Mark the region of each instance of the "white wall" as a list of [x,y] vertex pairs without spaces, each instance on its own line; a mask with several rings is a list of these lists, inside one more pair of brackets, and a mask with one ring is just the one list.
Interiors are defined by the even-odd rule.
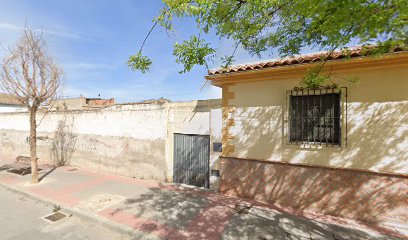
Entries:
[[[173,172],[173,137],[175,133],[211,135],[211,168],[218,169],[219,160],[219,153],[212,152],[212,140],[221,142],[221,100],[205,100],[203,101],[181,102],[170,102],[162,101],[149,103],[127,104],[119,104],[105,109],[84,111],[50,112],[44,117],[43,113],[39,113],[37,117],[38,121],[44,118],[37,130],[39,138],[38,143],[38,153],[41,161],[52,161],[52,145],[59,127],[63,122],[75,138],[75,147],[72,157],[71,165],[129,176],[171,181]],[[29,155],[29,150],[27,140],[29,133],[29,126],[28,113],[0,113],[0,155]]]
[[[138,104],[127,110],[109,109],[86,111],[49,112],[44,117],[43,113],[38,113],[37,118],[38,123],[42,122],[37,129],[38,134],[38,155],[42,163],[54,161],[55,147],[58,129],[63,125],[64,129],[69,132],[72,143],[69,148],[72,153],[70,165],[135,177],[162,180],[166,178],[166,159],[167,117],[166,104],[160,103],[158,104]],[[29,135],[29,113],[0,113],[0,155],[16,156],[29,154],[27,139]]]
[[12,105],[0,104],[0,113],[5,112],[20,112],[28,110],[25,107],[17,105]]

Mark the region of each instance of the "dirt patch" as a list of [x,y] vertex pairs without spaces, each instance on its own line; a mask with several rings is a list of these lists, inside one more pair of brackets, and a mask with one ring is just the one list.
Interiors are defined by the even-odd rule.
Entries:
[[31,162],[31,158],[26,156],[19,156],[17,157],[16,158],[16,162],[30,163]]
[[0,172],[3,171],[9,170],[11,167],[8,165],[4,165],[0,167]]
[[[19,168],[11,169],[7,170],[7,172],[23,176],[29,174],[31,174],[31,167],[26,167],[24,168]],[[38,169],[38,171],[40,171],[43,169]]]
[[106,208],[111,206],[117,204],[125,199],[123,196],[107,194],[98,194],[100,195],[95,195],[90,198],[87,200],[80,203],[79,207],[93,212],[99,211]]

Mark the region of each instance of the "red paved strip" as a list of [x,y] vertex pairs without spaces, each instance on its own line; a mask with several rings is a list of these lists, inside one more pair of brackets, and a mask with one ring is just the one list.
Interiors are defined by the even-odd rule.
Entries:
[[97,214],[115,222],[129,226],[139,231],[151,234],[158,236],[162,238],[166,238],[170,235],[179,235],[178,229],[164,224],[159,223],[155,221],[143,218],[141,218],[127,212],[112,208],[107,208],[97,213]]
[[105,178],[97,178],[95,179],[89,180],[82,183],[76,184],[62,189],[58,191],[61,194],[66,195],[82,191],[96,185],[99,185],[109,180]]
[[[134,185],[149,188],[156,188],[168,191],[175,191],[189,196],[198,197],[204,197],[212,201],[202,212],[183,229],[179,229],[151,220],[138,217],[122,211],[118,211],[111,215],[115,210],[111,209],[107,209],[97,214],[112,220],[132,227],[141,231],[151,233],[160,237],[171,239],[218,239],[224,230],[233,214],[233,209],[236,203],[241,202],[251,203],[254,206],[262,207],[288,213],[296,216],[339,225],[345,225],[364,228],[370,228],[382,233],[396,236],[402,238],[407,237],[400,234],[381,227],[347,219],[343,219],[338,217],[324,216],[305,211],[301,211],[289,208],[283,208],[276,205],[258,202],[254,200],[247,200],[193,188],[188,188],[172,184],[167,184],[151,181],[128,178],[114,175],[91,172],[86,170],[79,169],[74,173],[95,177],[95,178],[81,183],[69,186],[59,190],[46,189],[46,185],[29,187],[28,191],[61,203],[73,206],[79,204],[80,200],[71,194],[85,190],[97,185],[100,185],[107,181],[110,181]],[[27,180],[20,177],[8,174],[0,174],[0,182],[9,185],[16,185]],[[71,167],[61,167],[68,174]]]
[[74,193],[88,189],[94,186],[99,185],[109,180],[105,178],[97,178],[95,179],[89,180],[81,183],[69,186],[59,190],[56,190],[50,189],[45,186],[33,186],[33,188],[29,188],[28,191],[59,202],[65,204],[72,206],[79,204],[81,200],[71,195]]
[[[208,206],[193,220],[181,231],[182,238],[187,239],[219,239],[221,235],[225,229],[229,221],[232,217],[234,213],[234,210],[230,208],[225,206],[219,205],[219,203],[214,202]],[[168,239],[180,239],[180,234],[178,235],[172,235],[168,236]]]
[[20,178],[17,176],[10,175],[6,174],[2,174],[1,176],[0,174],[0,182],[1,182],[7,185],[15,185],[24,181],[24,179]]
[[220,205],[217,203],[211,203],[194,219],[183,229],[178,229],[174,227],[154,221],[149,219],[141,218],[132,214],[118,209],[110,208],[105,209],[97,213],[97,214],[115,222],[129,226],[139,231],[155,235],[169,240],[188,239],[219,239],[226,226],[234,213],[233,209]]
[[[89,171],[82,169],[78,169],[74,172],[85,176],[89,176],[101,178],[106,178],[104,179],[110,180],[121,183],[132,184],[149,188],[161,188],[164,184],[161,183],[156,181],[150,180],[144,180],[126,177],[111,174],[103,173],[97,173]],[[65,172],[66,170],[68,173],[70,169],[73,169],[70,167],[64,167]]]
[[72,196],[62,194],[58,191],[55,191],[37,187],[39,188],[36,188],[28,189],[28,191],[38,195],[42,196],[51,200],[57,201],[63,204],[70,205],[68,206],[73,206],[79,204],[80,202],[80,200],[79,199]]
[[308,219],[312,219],[316,221],[329,223],[342,226],[341,225],[352,227],[358,229],[358,228],[371,229],[380,233],[397,237],[404,239],[408,239],[407,237],[399,233],[388,228],[351,219],[344,218],[318,214],[312,212],[304,211],[287,207],[281,207],[277,205],[268,203],[259,202],[255,200],[251,199],[243,199],[231,196],[220,194],[213,193],[208,191],[204,191],[199,189],[189,188],[173,185],[165,185],[160,188],[166,190],[175,191],[189,195],[197,197],[198,196],[205,197],[212,201],[216,202],[220,205],[223,205],[234,209],[236,203],[242,202],[245,203],[249,203],[250,205],[272,210],[275,210],[303,218]]

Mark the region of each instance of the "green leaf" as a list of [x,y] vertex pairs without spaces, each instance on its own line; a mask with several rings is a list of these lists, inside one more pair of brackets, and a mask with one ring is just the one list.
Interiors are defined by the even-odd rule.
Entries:
[[129,67],[134,71],[139,70],[143,73],[146,73],[150,68],[152,64],[152,62],[147,56],[143,56],[140,51],[137,55],[134,55],[130,56],[127,62],[128,66]]
[[[261,57],[265,54],[270,54],[275,50],[282,57],[298,54],[306,47],[318,50],[329,50],[340,49],[356,42],[360,45],[377,43],[379,49],[371,50],[367,54],[379,54],[389,51],[395,47],[408,46],[408,5],[405,0],[377,0],[373,1],[359,0],[352,1],[338,0],[228,0],[219,1],[209,0],[163,0],[164,6],[155,21],[163,28],[169,31],[174,31],[174,20],[181,18],[195,20],[197,27],[196,31],[205,34],[215,34],[221,39],[229,39],[235,46],[239,45],[251,55]],[[173,53],[177,62],[183,65],[182,73],[189,71],[196,65],[208,65],[208,61],[215,55],[215,50],[200,37],[193,36],[179,44],[175,44]],[[147,58],[133,56],[129,65],[133,70],[142,69],[146,70],[151,63]],[[226,67],[231,60],[227,58],[221,59]],[[218,41],[213,40],[211,46]]]
[[330,79],[330,77],[328,76],[324,76],[320,75],[320,72],[321,68],[319,65],[318,67],[308,70],[307,74],[304,76],[300,82],[300,86],[307,89],[317,89]]
[[176,58],[176,62],[182,64],[184,69],[179,72],[181,73],[189,72],[196,65],[206,66],[208,69],[208,62],[211,58],[211,54],[215,53],[215,49],[211,48],[209,44],[202,39],[200,39],[196,36],[191,36],[189,40],[186,40],[181,43],[175,43],[174,48],[173,54]]

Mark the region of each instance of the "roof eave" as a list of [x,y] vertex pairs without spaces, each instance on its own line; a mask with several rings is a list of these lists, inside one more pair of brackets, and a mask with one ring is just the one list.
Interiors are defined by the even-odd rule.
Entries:
[[[303,63],[288,65],[265,68],[247,70],[232,72],[207,75],[205,78],[210,81],[212,85],[221,87],[223,84],[241,82],[264,80],[287,79],[304,75],[309,70],[321,62],[313,62],[311,63]],[[380,68],[386,68],[392,66],[408,66],[408,51],[404,51],[402,52],[391,53],[378,56],[364,56],[347,59],[329,60],[325,65],[323,71],[331,71],[342,72]]]

